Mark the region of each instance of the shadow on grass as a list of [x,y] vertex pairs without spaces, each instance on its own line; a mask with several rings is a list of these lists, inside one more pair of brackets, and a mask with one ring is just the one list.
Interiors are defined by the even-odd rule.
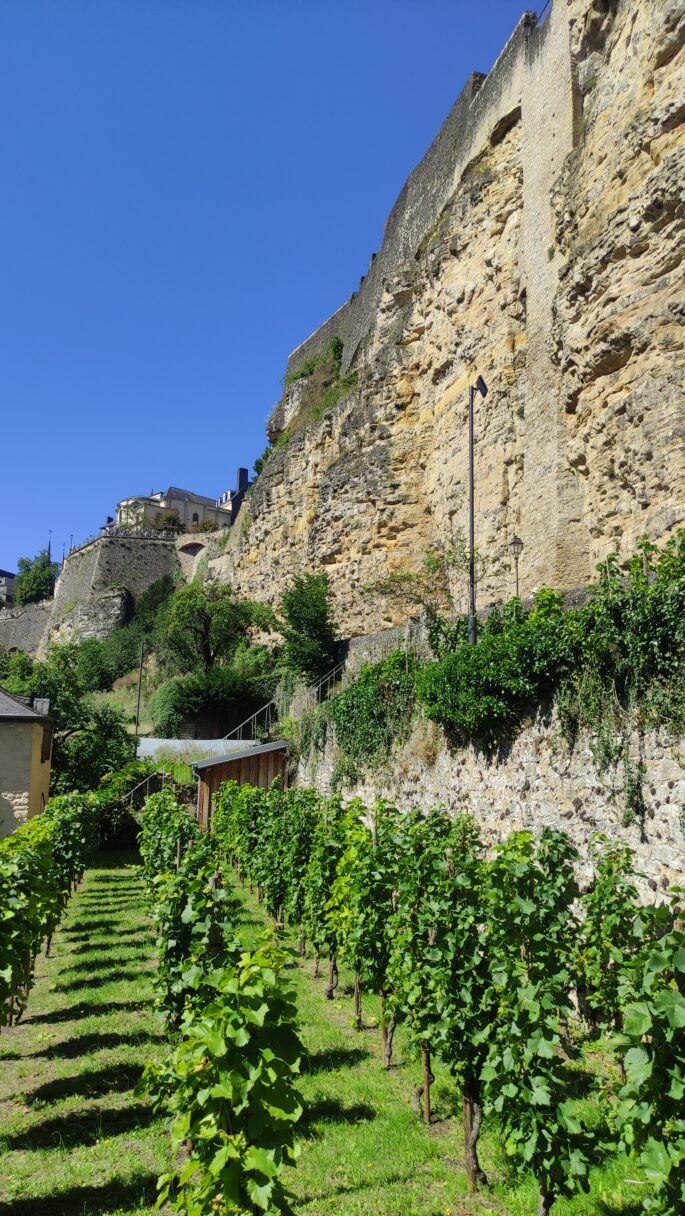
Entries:
[[31,1104],[58,1101],[65,1098],[77,1095],[87,1098],[94,1098],[113,1093],[127,1092],[133,1089],[142,1074],[143,1066],[139,1064],[122,1064],[96,1070],[85,1071],[75,1076],[66,1077],[48,1082],[25,1094],[26,1103]]
[[154,1205],[157,1176],[147,1173],[132,1182],[113,1181],[102,1186],[78,1186],[46,1196],[15,1200],[10,1204],[0,1203],[0,1216],[76,1216],[94,1216],[105,1213],[137,1210]]
[[360,1103],[347,1106],[335,1099],[323,1099],[309,1104],[306,1108],[299,1124],[300,1128],[309,1132],[319,1124],[330,1123],[343,1123],[354,1124],[374,1120],[377,1116],[377,1112],[370,1106]]
[[[68,962],[68,956],[61,956],[62,971],[66,975],[91,974],[108,964],[107,970],[111,970],[114,965],[119,961],[124,968],[133,965],[138,961],[142,964],[150,961],[150,951],[141,945],[121,946],[113,945],[109,947],[103,943],[97,950],[93,949],[93,956],[91,960],[86,959],[72,964]],[[114,951],[123,953],[121,958],[113,958],[112,955]]]
[[106,970],[92,975],[89,979],[78,978],[70,982],[56,984],[54,991],[62,993],[67,993],[96,988],[113,983],[139,980],[144,971],[143,967],[124,969],[111,967]]
[[[101,953],[109,944],[110,939],[94,942],[91,934],[86,933],[80,934],[63,934],[64,938],[70,937],[64,944],[70,946],[72,941],[80,943],[70,950],[70,954],[84,954],[94,952]],[[153,940],[153,933],[144,928],[126,930],[116,930],[117,948],[123,948],[128,943],[120,944],[119,938],[126,938],[135,949],[137,939],[148,942]]]
[[644,1208],[640,1202],[632,1203],[626,1206],[625,1205],[618,1207],[612,1204],[608,1204],[602,1201],[598,1201],[597,1210],[597,1216],[644,1216]]
[[[64,937],[74,939],[84,940],[86,936],[102,931],[112,931],[115,923],[115,919],[116,913],[109,917],[104,917],[98,920],[83,921],[79,918],[74,920],[74,928],[77,933],[67,928],[64,932]],[[117,937],[121,935],[117,930]]]
[[142,904],[142,897],[131,896],[122,900],[89,899],[82,897],[79,901],[77,916],[87,913],[89,915],[95,915],[106,914],[114,912],[118,914],[138,905]]
[[372,1057],[370,1052],[360,1048],[335,1048],[325,1051],[314,1052],[302,1060],[302,1075],[308,1075],[354,1067],[363,1061]]
[[[74,1059],[97,1051],[108,1050],[121,1046],[141,1047],[154,1043],[161,1043],[164,1036],[143,1031],[129,1034],[114,1032],[107,1032],[100,1034],[96,1032],[74,1037],[38,1052],[33,1053],[30,1058],[63,1059]],[[21,1058],[18,1054],[15,1058]]]
[[[329,1200],[335,1196],[350,1195],[368,1190],[377,1189],[379,1185],[378,1179],[371,1179],[355,1183],[342,1183],[325,1190],[306,1192],[301,1201],[302,1205]],[[396,1173],[383,1177],[383,1188],[394,1184],[415,1181],[416,1175],[411,1172]],[[423,1216],[443,1216],[445,1209],[444,1204],[430,1211],[423,1212]],[[460,1207],[459,1212],[466,1211]],[[488,1204],[487,1210],[491,1210]],[[335,1210],[331,1207],[331,1212]]]
[[74,1006],[39,1015],[29,1015],[24,1019],[26,1023],[37,1024],[53,1024],[77,1020],[91,1016],[97,1016],[110,1015],[113,1011],[128,1009],[133,1010],[146,1008],[153,1002],[149,1000],[131,1000],[127,1001],[115,1000],[104,1000],[100,1002],[81,1002]]
[[92,1146],[102,1139],[116,1137],[140,1128],[149,1127],[154,1118],[148,1105],[130,1103],[119,1109],[94,1109],[83,1112],[64,1114],[40,1121],[32,1127],[13,1134],[3,1134],[3,1143],[7,1151],[74,1148],[80,1146]]

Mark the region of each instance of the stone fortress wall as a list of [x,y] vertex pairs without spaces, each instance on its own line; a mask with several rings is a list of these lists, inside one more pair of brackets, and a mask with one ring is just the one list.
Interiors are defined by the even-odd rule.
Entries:
[[54,600],[0,610],[0,648],[8,650],[21,649],[31,654],[43,656],[50,642],[62,643],[104,637],[129,618],[132,602],[157,580],[177,569],[179,563],[176,542],[166,539],[113,536],[96,538],[68,554],[56,583]]
[[[480,373],[491,391],[476,407],[476,533],[485,568],[478,588],[481,606],[510,596],[514,586],[507,541],[514,531],[522,537],[521,592],[548,583],[565,591],[593,580],[596,564],[614,549],[627,558],[643,533],[659,543],[685,522],[685,371],[682,304],[685,44],[685,18],[680,0],[554,0],[541,21],[526,13],[489,74],[472,76],[426,155],[403,189],[385,227],[383,242],[358,292],[289,358],[290,373],[337,336],[343,340],[343,368],[357,371],[357,385],[322,417],[296,432],[268,461],[225,552],[210,555],[208,571],[256,598],[276,599],[294,572],[318,567],[327,570],[343,635],[354,636],[398,622],[389,610],[364,600],[361,588],[392,571],[416,568],[427,549],[446,547],[468,528],[466,403],[469,383]],[[294,412],[280,403],[272,435]],[[284,402],[303,391],[299,380],[286,388]],[[462,584],[454,588],[455,607],[463,607]]]
[[135,599],[160,578],[176,569],[177,563],[175,540],[136,537],[102,536],[68,555],[55,588],[55,606],[59,609],[65,604],[83,603],[96,594],[110,589],[124,587]]

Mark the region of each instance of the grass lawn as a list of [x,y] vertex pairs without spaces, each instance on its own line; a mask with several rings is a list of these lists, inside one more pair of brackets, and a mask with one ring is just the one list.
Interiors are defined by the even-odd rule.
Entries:
[[5,1216],[86,1216],[92,1213],[150,1212],[154,1205],[157,1177],[167,1165],[165,1125],[152,1117],[146,1101],[134,1097],[133,1089],[147,1059],[160,1056],[164,1049],[152,1008],[153,939],[143,905],[143,882],[132,854],[102,854],[70,901],[61,927],[54,937],[51,957],[38,959],[36,983],[20,1026],[0,1033],[0,1213]]
[[[102,855],[70,902],[50,957],[38,960],[36,984],[21,1025],[0,1035],[0,1216],[91,1216],[96,1213],[125,1214],[153,1211],[157,1176],[168,1167],[166,1130],[133,1090],[145,1062],[165,1051],[152,1008],[153,942],[143,903],[143,883],[133,854]],[[533,1216],[536,1210],[535,1186],[511,1179],[497,1136],[487,1127],[482,1139],[482,1160],[493,1185],[480,1196],[468,1197],[462,1163],[462,1130],[452,1082],[444,1067],[435,1066],[434,1121],[427,1129],[411,1108],[411,1094],[420,1072],[400,1028],[396,1037],[395,1066],[387,1073],[380,1064],[377,1000],[364,997],[364,1031],[352,1028],[351,975],[342,968],[339,998],[328,1003],[323,996],[325,978],[312,979],[312,961],[294,963],[289,973],[297,995],[305,1055],[301,1084],[306,1110],[300,1125],[303,1155],[288,1177],[296,1216],[464,1216],[490,1212],[510,1216]],[[591,1194],[557,1202],[557,1216],[636,1216],[642,1191],[632,1165],[610,1157],[593,1174]],[[578,1074],[586,1108],[599,1120],[602,1111],[593,1084],[593,1074],[610,1072],[605,1053],[593,1048],[590,1072]],[[267,921],[246,894],[240,933],[250,945]]]

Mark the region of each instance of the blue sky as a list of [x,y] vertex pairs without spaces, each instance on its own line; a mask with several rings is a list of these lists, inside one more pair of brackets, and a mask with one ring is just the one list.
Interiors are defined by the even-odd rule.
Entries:
[[237,465],[250,465],[265,446],[264,422],[277,399],[287,354],[349,296],[381,241],[383,223],[406,177],[429,144],[472,69],[488,71],[524,9],[516,0],[0,0],[0,443],[3,493],[0,497],[0,568],[14,569],[19,555],[33,555],[52,536],[53,552],[96,531],[120,497],[177,484],[212,496],[232,486]]

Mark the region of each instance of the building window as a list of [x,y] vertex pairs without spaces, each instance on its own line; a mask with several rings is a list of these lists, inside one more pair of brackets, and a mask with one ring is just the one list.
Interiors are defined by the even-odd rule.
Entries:
[[193,525],[194,525],[198,524],[199,520],[199,516],[197,512],[194,512],[192,516],[192,521]]

